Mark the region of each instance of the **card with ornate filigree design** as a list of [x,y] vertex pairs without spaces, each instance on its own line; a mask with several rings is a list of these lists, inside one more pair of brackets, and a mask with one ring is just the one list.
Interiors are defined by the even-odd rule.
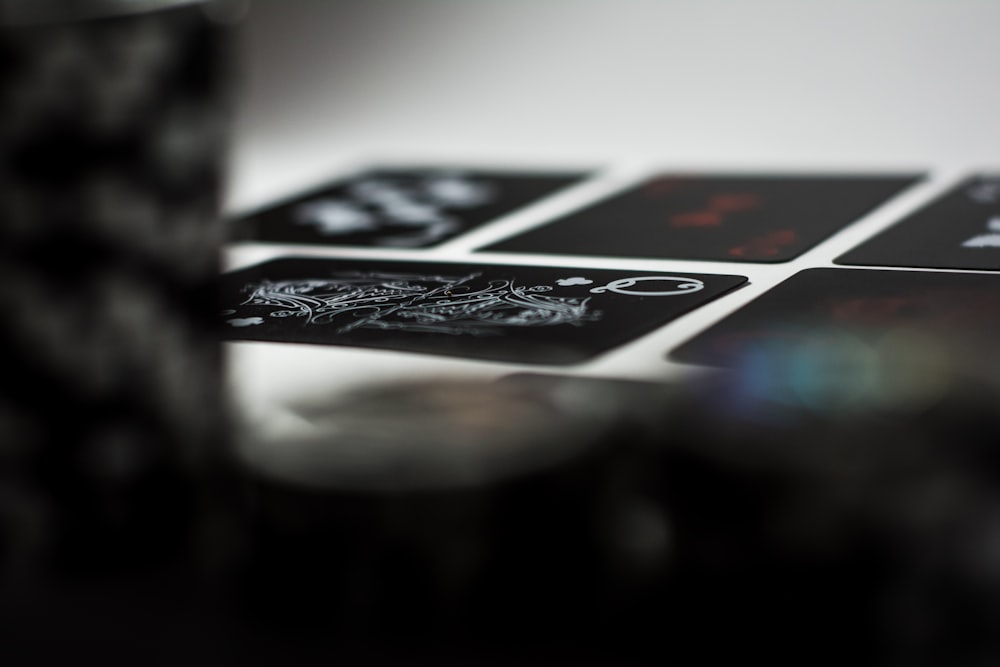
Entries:
[[222,275],[220,326],[228,339],[355,346],[523,363],[564,364],[580,362],[651,332],[683,314],[747,282],[744,276],[552,267],[312,258],[283,258]]

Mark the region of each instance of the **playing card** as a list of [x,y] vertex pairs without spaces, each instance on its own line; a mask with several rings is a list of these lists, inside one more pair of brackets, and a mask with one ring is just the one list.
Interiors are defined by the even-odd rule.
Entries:
[[967,179],[945,195],[837,259],[840,264],[857,265],[1000,270],[1000,176],[981,176]]
[[289,258],[273,261],[223,275],[221,325],[226,337],[234,339],[358,346],[527,363],[562,364],[578,362],[640,336],[746,282],[742,276],[498,265]]
[[738,365],[749,353],[764,348],[791,350],[797,345],[829,332],[846,332],[879,337],[892,332],[916,332],[937,337],[943,344],[960,340],[965,348],[995,349],[996,332],[1000,329],[1000,276],[984,274],[856,269],[810,269],[798,273],[675,350],[670,356],[681,362],[725,366]]
[[865,214],[920,178],[913,174],[803,176],[799,175],[705,175],[664,175],[570,215],[489,246],[481,250],[511,252],[755,262],[777,262],[790,260]]
[[375,169],[252,214],[233,223],[236,239],[286,243],[373,246],[399,248],[415,248],[432,246],[524,206],[581,179],[582,173],[538,173],[426,168],[422,169]]

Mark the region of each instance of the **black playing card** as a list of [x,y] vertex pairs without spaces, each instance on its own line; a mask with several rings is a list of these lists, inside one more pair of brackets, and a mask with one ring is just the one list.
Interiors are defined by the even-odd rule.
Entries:
[[780,262],[793,258],[865,214],[917,180],[919,175],[878,175],[799,176],[795,175],[662,175],[635,188],[540,227],[481,249],[490,251],[731,261]]
[[839,264],[914,267],[1000,270],[1000,176],[979,176],[968,179],[940,198],[837,259]]
[[221,323],[225,336],[234,339],[358,346],[527,363],[563,364],[581,361],[642,335],[746,282],[742,276],[497,265],[284,258],[223,275]]
[[996,332],[1000,330],[1000,276],[984,274],[855,269],[811,269],[800,272],[678,348],[671,355],[675,360],[691,363],[725,366],[738,365],[755,351],[766,348],[787,350],[826,332],[836,331],[879,335],[895,331],[915,331],[933,335],[942,341],[961,338],[963,346],[995,349]]
[[375,169],[254,213],[235,222],[233,228],[236,239],[286,243],[372,246],[402,248],[415,248],[432,246],[522,207],[581,179],[582,173],[491,171],[426,168],[422,169]]

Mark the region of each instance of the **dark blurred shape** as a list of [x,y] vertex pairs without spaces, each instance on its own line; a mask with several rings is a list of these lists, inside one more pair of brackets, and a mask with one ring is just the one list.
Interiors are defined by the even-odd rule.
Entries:
[[[787,358],[794,363],[798,359],[806,381],[812,376],[827,378],[818,365],[823,347],[852,358],[859,367],[876,369],[871,363],[883,352],[887,361],[901,353],[913,363],[926,356],[929,363],[943,361],[942,355],[955,354],[965,365],[963,370],[989,376],[1000,371],[1000,347],[996,343],[995,333],[1000,324],[1000,278],[997,274],[942,271],[907,271],[878,269],[813,268],[800,271],[672,351],[671,358],[686,363],[728,367],[745,366],[761,353],[794,349],[800,352]],[[858,376],[863,385],[857,393],[858,397],[881,391]]]
[[[267,637],[294,638],[295,651],[336,656],[349,663],[404,663],[417,658],[445,664],[724,664],[753,657],[771,664],[986,665],[1000,658],[1000,573],[996,550],[1000,504],[996,380],[978,373],[979,354],[918,332],[881,348],[858,332],[829,332],[817,339],[810,369],[803,349],[769,350],[735,372],[676,385],[536,375],[513,376],[495,385],[450,381],[388,388],[299,412],[314,427],[311,436],[271,445],[243,441],[243,460],[260,475],[244,600]],[[862,402],[847,402],[846,387],[870,392]],[[871,351],[862,365],[855,357],[860,345]]]
[[[0,309],[0,345],[6,355],[0,385],[0,617],[4,647],[37,642],[41,655],[124,633],[148,638],[151,617],[125,613],[159,599],[167,609],[192,590],[173,586],[181,571],[206,572],[219,547],[212,523],[225,430],[220,381],[220,349],[211,327],[216,311],[214,288],[223,229],[217,217],[229,105],[230,69],[224,56],[226,32],[194,2],[11,2],[0,2]],[[46,642],[58,636],[66,645]]]

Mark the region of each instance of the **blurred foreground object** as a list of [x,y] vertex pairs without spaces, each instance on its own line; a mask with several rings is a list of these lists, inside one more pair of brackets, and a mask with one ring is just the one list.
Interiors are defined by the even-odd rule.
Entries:
[[818,332],[797,348],[755,350],[737,371],[679,385],[535,375],[512,376],[497,383],[442,382],[380,388],[326,405],[320,400],[297,411],[312,432],[272,445],[241,438],[244,462],[259,475],[245,598],[268,633],[295,638],[293,650],[336,655],[351,665],[428,659],[438,664],[722,664],[754,657],[776,665],[987,665],[1000,660],[1000,481],[998,389],[982,351],[916,331],[880,333]]
[[210,19],[202,2],[4,1],[0,3],[0,308],[0,341],[6,358],[0,384],[0,613],[4,642],[62,637],[65,651],[102,636],[100,618],[121,620],[146,589],[170,592],[168,568],[199,568],[211,547],[199,533],[207,521],[224,428],[220,381],[220,349],[211,327],[216,308],[214,289],[223,230],[217,216],[231,81],[224,53],[227,29]]

